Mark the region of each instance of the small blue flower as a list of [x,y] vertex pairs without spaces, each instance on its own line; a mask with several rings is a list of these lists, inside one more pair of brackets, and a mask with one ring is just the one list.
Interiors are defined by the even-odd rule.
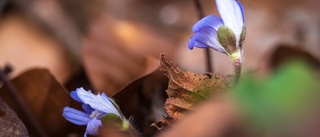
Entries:
[[83,103],[82,108],[83,108],[85,112],[80,111],[69,107],[65,107],[63,111],[63,116],[69,121],[77,125],[87,125],[86,131],[84,135],[85,137],[88,135],[86,134],[95,135],[93,136],[98,135],[99,129],[99,128],[102,124],[100,117],[106,114],[111,113],[115,114],[121,118],[122,119],[124,118],[123,117],[115,106],[112,101],[105,93],[99,94],[94,94],[90,91],[87,91],[82,88],[77,88],[76,90],[71,92],[70,94],[73,99],[79,102]]
[[212,48],[220,52],[229,55],[232,59],[235,55],[237,58],[241,57],[242,51],[243,42],[245,38],[244,14],[243,5],[238,1],[232,0],[216,0],[216,4],[221,18],[217,17],[213,15],[210,15],[204,18],[199,21],[193,26],[192,30],[195,34],[189,42],[188,46],[191,51],[194,47],[203,48]]

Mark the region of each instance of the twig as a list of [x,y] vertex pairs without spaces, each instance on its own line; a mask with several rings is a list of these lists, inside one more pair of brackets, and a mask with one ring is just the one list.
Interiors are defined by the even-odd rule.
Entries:
[[4,74],[8,75],[11,71],[12,73],[12,69],[11,65],[7,65],[9,64],[5,65],[5,67],[1,70],[5,73]]
[[0,0],[0,16],[2,16],[4,9],[7,3],[7,0]]
[[[208,72],[214,72],[214,70],[212,66],[213,64],[211,60],[211,53],[209,48],[205,48],[206,63],[206,67]],[[201,4],[199,0],[194,0],[194,4],[197,10],[199,15],[199,19],[202,19],[204,16],[204,12],[202,8]]]
[[14,100],[18,106],[19,108],[25,116],[30,124],[31,124],[32,128],[34,128],[36,133],[39,137],[48,137],[48,136],[44,130],[41,126],[39,122],[33,115],[28,107],[23,100],[19,95],[19,93],[15,86],[9,81],[3,69],[0,66],[0,81],[3,82],[4,86],[8,89],[8,91],[12,96]]

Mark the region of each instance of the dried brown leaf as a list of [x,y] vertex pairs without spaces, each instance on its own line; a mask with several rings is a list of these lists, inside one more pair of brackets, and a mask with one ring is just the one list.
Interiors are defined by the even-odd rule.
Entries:
[[[11,81],[17,89],[23,99],[34,115],[41,124],[47,133],[51,136],[64,136],[67,131],[68,123],[62,116],[63,108],[70,104],[70,99],[69,95],[63,86],[57,82],[57,80],[52,76],[48,70],[44,69],[32,69],[22,74],[15,78]],[[26,118],[22,112],[15,103],[12,96],[9,93],[7,88],[4,87],[0,89],[0,95],[3,99],[18,115],[26,125],[31,134],[34,134],[34,129],[30,129],[30,123],[27,122]]]
[[65,82],[72,74],[76,70],[78,66],[76,64],[79,62],[72,60],[68,51],[64,49],[60,42],[48,35],[44,31],[39,25],[32,21],[27,17],[15,12],[7,15],[1,19],[0,30],[0,64],[8,64],[14,66],[14,71],[9,75],[15,77],[27,70],[37,67],[48,68],[55,77],[59,82]]
[[22,122],[18,117],[16,113],[11,109],[0,99],[0,136],[3,137],[9,137],[7,136],[14,137],[29,137],[28,132],[25,126]]
[[125,20],[118,20],[114,18],[106,16],[107,17],[98,19],[91,23],[89,27],[89,32],[86,39],[82,54],[84,67],[90,80],[97,91],[103,91],[110,95],[112,95],[119,90],[132,81],[144,75],[147,64],[147,56],[164,51],[171,53],[173,52],[173,42],[169,40],[171,38],[158,34],[156,32],[151,30],[145,25]]
[[256,73],[262,75],[266,74],[288,62],[294,60],[303,60],[310,64],[315,70],[319,70],[320,68],[320,61],[317,57],[306,51],[305,50],[295,46],[286,44],[278,44],[277,47],[272,50],[265,55],[266,56],[264,61],[262,61],[260,67],[257,71]]
[[223,92],[228,86],[228,84],[224,77],[212,73],[198,74],[192,72],[186,71],[181,70],[178,66],[170,62],[166,61],[163,53],[160,57],[161,66],[160,68],[165,74],[169,79],[169,85],[166,91],[169,97],[165,103],[165,109],[168,115],[158,122],[151,125],[153,125],[160,129],[167,125],[171,125],[175,121],[184,118],[187,111],[194,110],[196,106],[203,101],[216,94]]
[[268,63],[271,68],[276,68],[284,63],[285,63],[294,59],[302,59],[306,61],[311,64],[314,68],[319,69],[320,69],[320,61],[314,56],[308,52],[304,50],[299,48],[295,48],[295,47],[282,44],[278,46],[277,47],[272,53]]
[[110,27],[107,26],[98,22],[98,24],[91,24],[93,25],[89,32],[83,51],[83,57],[84,67],[87,72],[89,78],[93,85],[97,91],[105,91],[109,96],[114,94],[117,91],[124,87],[128,83],[134,79],[140,76],[143,71],[144,67],[145,60],[144,56],[136,52],[132,52],[125,48],[121,40],[113,34],[108,32],[112,32]]
[[[147,58],[146,68],[143,74],[138,78],[132,81],[127,85],[112,95],[112,98],[114,98],[118,104],[121,110],[127,118],[132,117],[133,119],[133,124],[139,131],[144,133],[143,134],[147,136],[151,136],[155,132],[154,128],[148,126],[157,119],[155,115],[158,115],[154,113],[155,105],[159,102],[164,102],[164,97],[160,94],[165,89],[167,81],[166,77],[162,75],[162,73],[158,70],[160,64],[158,60],[152,57]],[[163,103],[160,104],[162,105],[158,108],[163,108]]]
[[[222,137],[227,128],[235,122],[237,121],[237,113],[235,108],[233,104],[224,99],[213,98],[198,107],[197,106],[197,111],[193,111],[185,118],[180,121],[170,128],[160,133],[157,137]],[[236,137],[242,137],[239,133]]]

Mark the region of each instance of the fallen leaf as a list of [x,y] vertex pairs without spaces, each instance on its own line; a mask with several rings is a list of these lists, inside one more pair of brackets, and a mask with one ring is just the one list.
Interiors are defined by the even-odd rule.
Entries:
[[285,63],[294,59],[302,59],[306,61],[316,69],[320,69],[320,61],[314,56],[308,52],[300,48],[297,48],[295,47],[282,44],[278,46],[277,47],[271,54],[271,56],[269,60],[269,66],[272,68],[277,68]]
[[29,137],[28,132],[25,126],[22,122],[18,117],[16,113],[11,109],[0,99],[0,136],[3,137],[9,137],[7,136],[14,137]]
[[73,60],[67,50],[55,39],[43,31],[46,30],[42,28],[31,19],[21,14],[16,12],[12,13],[11,12],[1,19],[0,30],[0,64],[10,64],[14,67],[14,71],[9,75],[16,77],[25,71],[36,67],[47,68],[55,77],[61,83],[66,81],[78,67],[78,61]]
[[[86,73],[83,69],[83,67],[79,67],[82,68],[79,71],[75,72],[74,73],[69,79],[68,81],[64,83],[64,87],[70,92],[80,87],[83,87],[85,89],[94,89],[91,83],[88,78],[87,74]],[[81,106],[80,108],[82,108]]]
[[212,73],[198,74],[192,72],[186,71],[181,70],[178,66],[170,62],[166,61],[163,54],[161,54],[160,59],[161,64],[160,68],[165,74],[169,79],[169,85],[166,91],[169,97],[165,103],[165,110],[167,113],[169,115],[164,117],[158,122],[151,125],[161,129],[167,125],[171,125],[174,121],[185,118],[185,113],[191,110],[194,110],[196,106],[200,104],[201,102],[206,100],[210,97],[214,95],[218,94],[224,91],[228,88],[228,83],[223,76],[220,76]]
[[84,47],[82,56],[85,70],[96,91],[102,92],[106,92],[107,96],[113,95],[117,91],[124,87],[128,83],[136,78],[140,76],[143,71],[145,65],[140,64],[145,64],[145,60],[144,56],[136,52],[130,51],[124,47],[120,39],[115,36],[111,33],[106,33],[111,31],[111,28],[105,25],[100,23],[101,24],[95,24],[90,28],[88,36]]
[[[145,135],[150,136],[156,132],[153,127],[148,126],[157,119],[157,115],[159,115],[159,112],[155,112],[157,109],[158,102],[162,102],[164,102],[166,96],[161,94],[164,90],[167,85],[167,78],[158,70],[160,64],[158,60],[152,57],[147,58],[146,68],[143,74],[138,78],[132,81],[121,89],[113,94],[112,97],[116,101],[124,115],[128,118],[131,117],[133,126]],[[162,110],[163,104],[161,103],[160,107]]]
[[82,51],[83,65],[86,72],[96,91],[105,92],[110,96],[121,89],[130,82],[144,75],[146,69],[148,57],[147,56],[164,51],[171,53],[175,50],[171,49],[174,45],[167,36],[160,35],[152,31],[145,25],[125,20],[119,20],[109,16],[105,16],[104,18],[97,19],[90,24]]
[[[167,130],[164,130],[157,135],[157,137],[222,137],[227,128],[235,122],[237,121],[238,116],[234,105],[227,99],[222,99],[212,98],[205,102],[196,108],[198,111],[193,111],[188,114],[187,117],[174,124],[171,128],[167,128]],[[237,137],[244,137],[239,134],[237,134]]]
[[[68,123],[62,116],[63,108],[70,103],[70,98],[68,93],[63,86],[60,85],[55,78],[51,75],[49,71],[45,69],[33,69],[28,71],[27,71],[15,78],[11,80],[11,81],[17,89],[19,91],[20,95],[34,115],[44,128],[48,135],[53,136],[63,136],[67,133],[68,127]],[[18,107],[13,98],[9,93],[8,88],[4,87],[0,89],[0,95],[3,99],[18,115],[27,127],[31,136],[34,132],[35,134],[34,129],[30,129],[30,123],[26,122],[26,118],[22,112]]]
[[303,60],[310,64],[315,70],[320,70],[320,60],[315,56],[306,51],[305,50],[295,46],[286,44],[279,44],[274,49],[269,51],[265,56],[265,60],[261,61],[260,67],[257,71],[257,74],[264,75],[269,73],[286,63],[293,60]]

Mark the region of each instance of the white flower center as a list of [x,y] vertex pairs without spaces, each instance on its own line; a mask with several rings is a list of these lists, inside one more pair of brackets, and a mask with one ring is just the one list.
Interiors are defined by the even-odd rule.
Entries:
[[93,111],[90,115],[91,120],[92,119],[96,117],[101,114],[102,114],[100,111],[97,110]]

